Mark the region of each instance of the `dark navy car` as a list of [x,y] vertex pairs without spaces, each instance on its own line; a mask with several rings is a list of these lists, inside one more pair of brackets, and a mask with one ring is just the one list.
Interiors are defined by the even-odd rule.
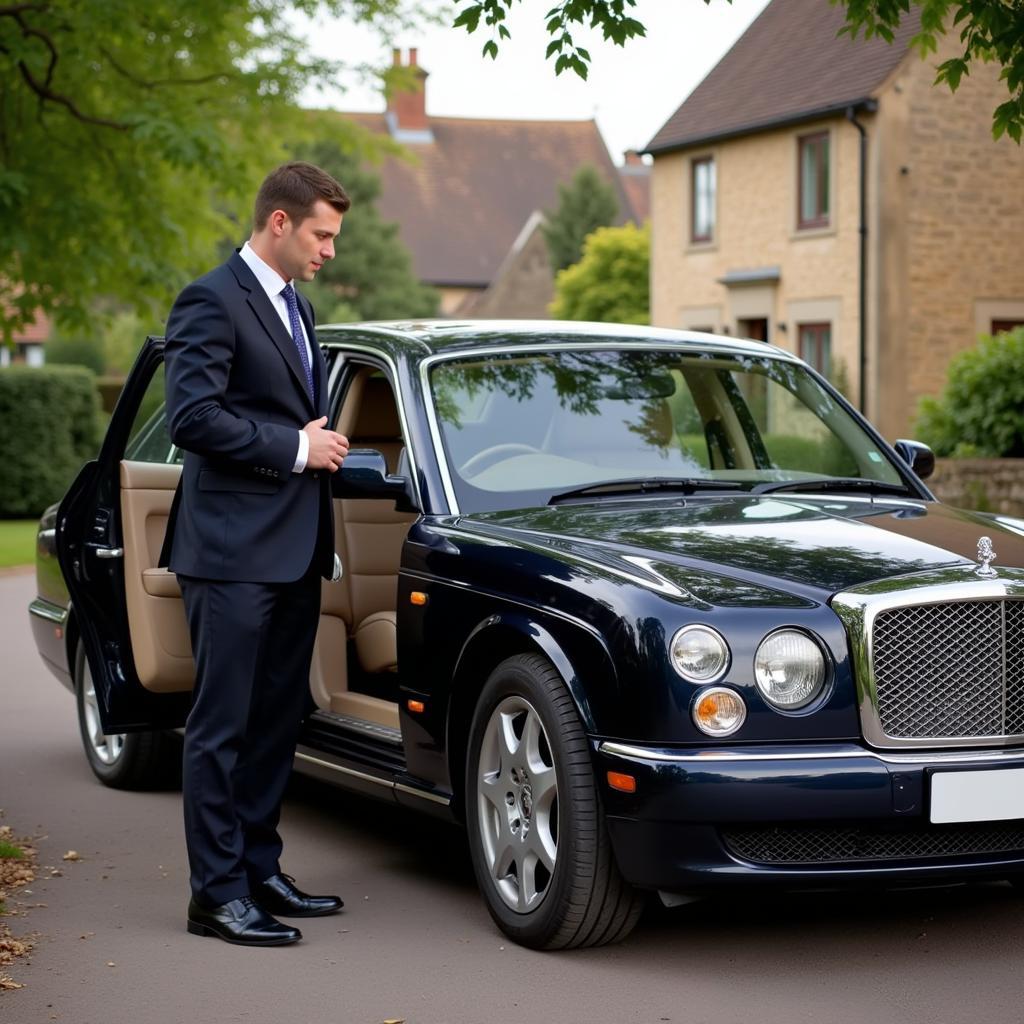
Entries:
[[[329,327],[320,332],[330,371],[332,423],[352,441],[335,510],[342,581],[323,584],[320,625],[297,767],[361,791],[464,821],[481,890],[498,925],[516,941],[544,949],[614,942],[631,930],[650,891],[670,904],[719,884],[823,888],[851,883],[924,884],[988,877],[1013,879],[1024,867],[1024,522],[946,508],[921,483],[934,464],[930,451],[912,442],[886,443],[825,381],[792,355],[763,344],[680,332],[581,324],[435,323]],[[187,710],[193,669],[177,579],[157,563],[180,466],[160,412],[162,341],[150,338],[134,368],[100,453],[40,526],[39,596],[30,612],[45,663],[76,693],[85,751],[97,776],[113,786],[145,786],[163,770]],[[241,487],[271,491],[274,481],[239,477]]]

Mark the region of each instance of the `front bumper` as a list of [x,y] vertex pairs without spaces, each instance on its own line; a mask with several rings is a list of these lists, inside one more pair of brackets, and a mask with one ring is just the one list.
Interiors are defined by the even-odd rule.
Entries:
[[[770,883],[782,886],[824,888],[873,882],[887,885],[940,883],[974,877],[1004,877],[1024,870],[1024,821],[1020,819],[933,825],[930,820],[931,779],[936,772],[982,769],[1024,769],[1024,749],[900,753],[873,751],[854,743],[697,750],[648,747],[596,739],[591,743],[613,846],[622,875],[635,886],[681,893],[716,885]],[[627,794],[608,787],[607,772],[627,773],[636,779],[636,793]]]

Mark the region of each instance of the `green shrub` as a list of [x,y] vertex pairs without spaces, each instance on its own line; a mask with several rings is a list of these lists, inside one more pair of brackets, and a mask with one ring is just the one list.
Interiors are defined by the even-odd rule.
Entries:
[[38,516],[45,507],[62,496],[83,462],[95,457],[101,441],[98,396],[92,372],[84,368],[68,366],[33,368],[14,365],[0,370],[0,496],[0,518],[25,518]]
[[87,337],[64,337],[57,335],[48,340],[45,346],[45,360],[48,365],[69,365],[84,366],[97,375],[102,375],[107,367],[103,339]]
[[975,347],[956,356],[948,365],[946,386],[937,398],[923,398],[919,405],[915,434],[941,456],[1024,457],[1024,327],[994,336],[982,336]]

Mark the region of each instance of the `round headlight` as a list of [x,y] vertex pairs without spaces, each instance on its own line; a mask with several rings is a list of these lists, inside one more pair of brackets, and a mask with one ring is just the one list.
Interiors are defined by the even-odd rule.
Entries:
[[682,628],[676,632],[672,639],[670,650],[673,667],[683,678],[696,683],[708,683],[719,679],[728,669],[730,657],[729,648],[722,636],[712,628],[700,625],[690,625]]
[[746,709],[742,698],[733,690],[722,687],[712,687],[699,692],[694,702],[692,714],[696,726],[703,732],[711,736],[720,737],[730,735],[740,728],[746,718]]
[[819,645],[806,634],[795,630],[780,630],[767,636],[758,647],[754,660],[755,680],[758,688],[768,703],[781,710],[793,710],[805,706],[821,692],[825,679],[825,659]]

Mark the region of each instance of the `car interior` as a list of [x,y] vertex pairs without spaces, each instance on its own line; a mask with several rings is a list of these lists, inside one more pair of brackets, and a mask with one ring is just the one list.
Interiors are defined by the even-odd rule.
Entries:
[[[322,583],[321,613],[310,678],[312,699],[322,711],[398,729],[396,611],[398,574],[402,544],[416,514],[396,512],[392,500],[334,499],[336,549],[344,566],[341,581]],[[120,469],[125,585],[133,655],[140,683],[156,693],[189,690],[193,684],[191,648],[180,590],[173,572],[157,566],[172,501],[182,467],[176,463],[123,459]],[[403,459],[403,439],[395,398],[389,381],[372,366],[358,367],[346,391],[335,428],[348,437],[352,448],[375,448],[383,453],[390,473],[395,473]]]

